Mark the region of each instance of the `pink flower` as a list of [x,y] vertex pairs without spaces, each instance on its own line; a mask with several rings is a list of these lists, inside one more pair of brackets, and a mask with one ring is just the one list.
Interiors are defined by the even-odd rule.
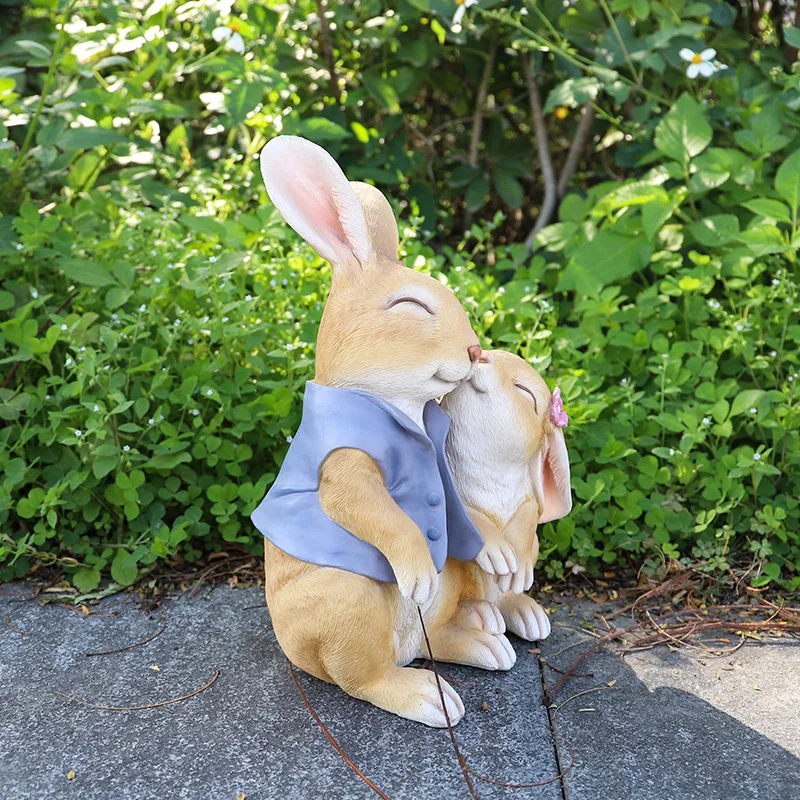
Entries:
[[560,388],[556,387],[552,395],[550,412],[552,421],[554,425],[560,428],[566,427],[568,425],[569,419],[564,410]]

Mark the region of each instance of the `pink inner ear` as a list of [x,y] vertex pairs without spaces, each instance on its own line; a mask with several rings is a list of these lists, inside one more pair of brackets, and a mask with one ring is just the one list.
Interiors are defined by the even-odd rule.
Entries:
[[543,503],[539,519],[540,523],[555,521],[567,515],[571,510],[572,504],[568,455],[561,430],[557,429],[555,433],[548,437],[546,456],[540,461],[540,487]]
[[315,185],[304,176],[287,180],[285,192],[295,211],[315,232],[318,238],[325,241],[325,246],[334,250],[340,261],[349,254],[346,236],[333,197],[327,193],[322,185]]

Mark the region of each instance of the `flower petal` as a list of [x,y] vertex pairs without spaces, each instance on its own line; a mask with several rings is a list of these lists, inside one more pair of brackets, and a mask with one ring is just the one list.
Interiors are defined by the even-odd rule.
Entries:
[[225,26],[221,26],[216,28],[212,31],[212,38],[217,42],[221,42],[227,39],[232,35],[233,31],[229,27]]
[[682,48],[679,53],[680,58],[686,61],[691,62],[695,55],[694,51],[688,48]]
[[715,66],[711,63],[707,61],[704,61],[697,65],[699,71],[702,76],[708,77],[712,76],[716,71]]
[[714,64],[715,68],[719,71],[721,71],[729,69],[729,65],[719,62],[715,62]]
[[463,19],[466,9],[464,4],[458,6],[455,13],[453,17],[452,24],[453,27],[460,25],[462,19]]
[[701,64],[695,63],[691,63],[687,68],[686,72],[686,76],[691,79],[695,78],[699,73]]
[[245,53],[245,45],[243,37],[235,31],[228,40],[226,44],[227,48],[241,54]]
[[710,61],[716,56],[717,52],[714,48],[709,48],[704,50],[700,54],[701,58],[705,61]]

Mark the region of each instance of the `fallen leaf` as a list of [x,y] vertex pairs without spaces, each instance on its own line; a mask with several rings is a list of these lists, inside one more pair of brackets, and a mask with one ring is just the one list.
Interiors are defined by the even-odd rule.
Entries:
[[84,604],[81,605],[81,609],[82,613],[86,616],[90,616],[90,611],[88,607]]
[[605,572],[603,573],[603,577],[608,578],[612,578],[612,579],[616,577],[616,573],[612,571],[608,571],[610,572]]
[[604,593],[594,595],[591,599],[593,602],[598,604],[607,602],[608,598],[608,595]]
[[757,691],[761,691],[760,687],[756,686],[758,685],[753,685],[752,688]]
[[617,679],[614,679],[607,683],[607,686],[610,688],[614,687],[617,681]]
[[149,669],[156,671],[160,671],[160,667],[157,665],[150,665]]
[[77,773],[74,769],[70,769],[66,774],[67,781],[68,780],[72,780],[76,777]]
[[488,710],[489,706],[487,702],[485,700],[481,705],[481,710]]
[[243,792],[239,792],[237,795],[236,800],[246,800],[246,794]]

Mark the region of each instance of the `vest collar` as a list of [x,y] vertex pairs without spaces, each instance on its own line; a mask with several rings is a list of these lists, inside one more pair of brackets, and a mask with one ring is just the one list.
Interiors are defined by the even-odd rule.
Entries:
[[374,394],[363,390],[327,386],[313,381],[308,381],[305,387],[304,406],[312,407],[326,400],[344,400],[349,396],[356,396],[366,399],[391,417],[407,432],[423,442],[433,444],[436,450],[442,449],[448,433],[451,421],[449,416],[434,399],[425,404],[423,411],[423,420],[426,430],[422,430],[410,417],[394,405]]

